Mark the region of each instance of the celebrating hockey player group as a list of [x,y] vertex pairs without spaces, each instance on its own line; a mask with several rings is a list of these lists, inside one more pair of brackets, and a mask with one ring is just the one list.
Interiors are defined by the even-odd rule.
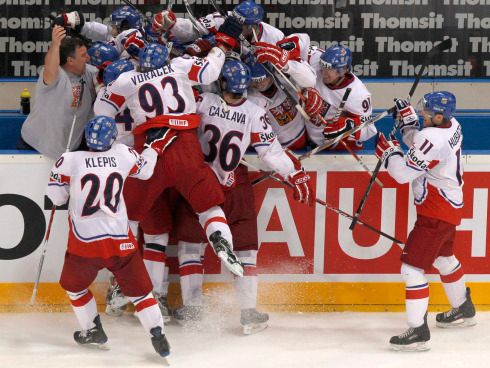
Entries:
[[[93,296],[88,288],[100,269],[106,268],[114,274],[108,294],[106,313],[119,316],[131,302],[157,353],[164,357],[171,353],[163,325],[173,316],[180,324],[197,323],[202,319],[203,252],[208,243],[233,276],[241,308],[240,322],[246,335],[265,329],[270,316],[257,310],[257,254],[259,250],[254,194],[247,167],[242,164],[247,148],[254,148],[262,162],[291,188],[293,198],[306,206],[314,204],[316,197],[308,175],[291,149],[319,146],[344,138],[330,149],[360,150],[364,142],[378,134],[372,119],[372,96],[364,84],[351,72],[352,54],[347,47],[336,44],[324,50],[311,46],[308,34],[287,35],[263,21],[264,9],[250,0],[246,0],[225,15],[217,12],[198,19],[177,18],[170,8],[159,12],[145,25],[142,15],[134,7],[123,6],[111,13],[111,26],[86,21],[78,11],[58,15],[53,28],[53,47],[69,43],[63,29],[69,29],[93,41],[91,48],[76,43],[77,51],[87,53],[93,66],[94,116],[82,128],[85,137],[79,150],[62,154],[52,168],[47,193],[56,206],[69,201],[69,241],[60,282],[68,295],[81,328],[73,337],[80,344],[103,345],[107,340]],[[424,126],[408,100],[396,99],[396,124],[409,150],[405,155],[396,139],[380,134],[375,152],[390,174],[400,183],[412,182],[418,218],[403,250],[401,272],[406,285],[408,331],[389,340],[396,350],[424,350],[431,335],[427,326],[428,284],[423,272],[433,266],[438,270],[453,309],[437,315],[437,326],[474,325],[475,310],[464,282],[462,268],[454,253],[455,228],[461,220],[463,173],[461,162],[462,129],[453,116],[457,100],[450,92],[435,92],[425,95],[419,107]],[[165,252],[171,238],[177,245],[183,306],[171,313],[167,304],[168,276]],[[47,64],[40,76],[41,83],[57,85],[60,76],[47,73],[54,67]],[[58,67],[64,71],[66,59]]]

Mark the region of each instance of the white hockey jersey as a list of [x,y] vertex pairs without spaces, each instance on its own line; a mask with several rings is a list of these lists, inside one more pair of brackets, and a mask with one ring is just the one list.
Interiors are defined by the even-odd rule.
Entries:
[[141,124],[157,116],[165,114],[179,115],[192,113],[196,113],[196,106],[194,92],[191,86],[201,84],[210,84],[218,78],[225,60],[225,56],[222,50],[216,47],[211,50],[206,58],[184,58],[180,57],[173,59],[166,65],[161,68],[145,73],[130,71],[122,74],[113,82],[106,87],[106,93],[95,101],[94,108],[95,114],[114,117],[117,113],[121,112],[122,107],[126,104],[136,125]]
[[[46,193],[53,203],[58,206],[67,202],[69,198],[69,217],[71,233],[76,237],[78,243],[89,243],[109,238],[116,239],[123,239],[128,238],[128,221],[124,199],[122,195],[123,186],[127,177],[131,176],[145,180],[151,177],[158,156],[153,149],[147,149],[140,155],[131,148],[121,144],[114,144],[108,151],[100,152],[80,151],[64,153],[55,163],[51,172]],[[87,244],[85,249],[75,249],[74,253],[82,256],[86,254],[93,254],[94,250]]]
[[[320,56],[324,51],[316,47],[310,47],[308,61],[316,72],[316,82],[315,87],[319,92],[322,97],[327,103],[327,110],[324,116],[325,120],[329,120],[333,118],[337,112],[338,108],[347,88],[351,88],[350,94],[344,106],[344,111],[348,113],[359,117],[360,122],[368,121],[372,114],[372,105],[371,94],[361,80],[353,74],[349,74],[350,81],[339,88],[330,88],[324,84],[322,74],[322,67],[320,61]],[[323,135],[324,126],[317,126],[310,122],[306,126],[310,138],[315,144],[320,145],[324,143],[325,139]],[[360,141],[366,141],[375,135],[377,130],[373,123],[361,130]]]
[[[170,40],[176,39],[184,43],[193,41],[206,33],[196,31],[190,19],[182,18],[177,18],[176,23],[171,29],[169,37]],[[257,37],[259,42],[265,42],[273,44],[284,38],[283,32],[267,23],[261,22],[258,27]],[[197,19],[203,30],[205,30],[209,33],[216,33],[224,22],[224,17],[217,12],[215,12],[203,17]],[[232,15],[232,13],[228,11],[228,15]]]
[[221,184],[226,187],[231,187],[234,182],[234,171],[244,156],[249,144],[256,150],[261,160],[270,168],[285,178],[294,171],[294,166],[291,160],[283,151],[270,125],[265,111],[248,99],[244,99],[235,105],[231,104],[224,104],[218,95],[210,93],[203,93],[198,100],[198,112],[201,116],[201,124],[198,130],[199,138],[206,162],[211,166]]
[[413,143],[404,157],[395,154],[389,158],[387,169],[392,177],[399,183],[405,183],[412,182],[412,189],[418,213],[425,216],[439,219],[456,225],[460,223],[463,204],[463,167],[461,159],[461,147],[463,138],[461,126],[456,119],[452,118],[447,126],[437,127],[427,127],[413,134]]

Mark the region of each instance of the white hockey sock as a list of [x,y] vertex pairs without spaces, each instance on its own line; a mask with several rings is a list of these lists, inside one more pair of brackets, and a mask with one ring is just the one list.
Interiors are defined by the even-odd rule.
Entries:
[[248,251],[237,251],[236,253],[244,267],[244,277],[235,277],[234,280],[235,289],[238,297],[241,309],[256,308],[257,302],[258,276],[257,278],[256,265],[257,251],[252,250]]
[[199,221],[205,232],[208,240],[211,243],[209,239],[210,235],[216,231],[220,231],[222,237],[228,241],[231,245],[233,244],[231,231],[229,227],[224,213],[222,209],[217,206],[215,206],[199,214],[198,212]]
[[158,294],[166,296],[168,292],[168,272],[166,273],[166,255],[166,247],[168,244],[169,234],[167,233],[155,235],[144,234],[144,239],[145,243],[144,248],[143,259],[147,270],[153,285],[153,290]]
[[134,304],[137,316],[141,323],[144,329],[150,334],[150,330],[155,327],[160,326],[163,334],[164,328],[164,324],[162,315],[157,302],[151,293],[147,294],[147,295],[139,297],[129,297],[130,301]]
[[97,315],[98,315],[96,302],[90,290],[86,289],[78,293],[74,293],[67,291],[68,296],[73,309],[80,326],[81,326],[82,330],[88,330],[95,327],[94,320]]
[[466,286],[464,280],[464,273],[460,263],[454,255],[449,257],[438,257],[434,263],[434,267],[438,269],[443,286],[447,297],[452,307],[455,308],[460,306],[466,301]]
[[178,250],[179,268],[181,291],[183,305],[188,306],[200,306],[202,302],[203,267],[201,254],[205,244],[199,243],[189,243],[180,241],[178,244]]
[[424,322],[424,317],[428,307],[429,295],[429,287],[423,271],[424,270],[402,263],[401,272],[403,278],[406,284],[406,306],[407,322],[410,327],[420,327]]

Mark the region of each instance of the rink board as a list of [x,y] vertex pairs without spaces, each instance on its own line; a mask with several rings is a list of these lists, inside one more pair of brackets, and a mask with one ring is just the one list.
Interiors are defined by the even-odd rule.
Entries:
[[[259,303],[273,309],[322,310],[399,310],[404,304],[404,290],[399,274],[401,247],[359,225],[351,232],[348,228],[351,220],[339,216],[320,205],[309,207],[295,203],[289,192],[276,182],[265,181],[255,187],[260,247],[257,270],[260,275]],[[0,305],[4,308],[24,306],[29,300],[41,253],[44,234],[51,209],[45,204],[44,191],[52,162],[39,155],[0,155],[0,228],[2,232],[0,243]],[[465,204],[462,224],[457,228],[456,253],[462,263],[473,292],[475,303],[481,306],[490,305],[490,265],[488,254],[488,193],[490,186],[490,155],[467,155],[462,158],[465,165]],[[353,213],[363,194],[370,177],[349,155],[317,155],[305,161],[305,167],[312,177],[317,197],[349,213]],[[399,185],[384,171],[379,176],[384,185],[383,189],[374,185],[360,219],[404,241],[415,220],[416,213],[408,185]],[[39,303],[53,306],[67,306],[68,300],[57,283],[62,265],[67,235],[67,211],[62,209],[56,211],[46,255],[38,298]],[[205,262],[207,288],[219,296],[218,290],[232,279],[208,247]],[[171,287],[172,302],[177,304],[178,286],[176,248],[171,246],[168,251],[173,283]],[[447,303],[440,286],[438,276],[432,272],[428,276],[431,286],[431,304],[435,306]],[[95,293],[98,303],[103,304],[108,274],[101,271],[95,286]],[[366,154],[362,159],[372,168],[376,165],[376,158]],[[257,157],[249,155],[246,159],[259,166]]]

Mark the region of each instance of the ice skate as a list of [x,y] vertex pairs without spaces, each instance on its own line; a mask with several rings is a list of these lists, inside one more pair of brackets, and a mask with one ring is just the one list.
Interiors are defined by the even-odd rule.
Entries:
[[183,306],[174,312],[174,318],[180,325],[185,326],[196,326],[202,321],[203,315],[203,306]]
[[427,324],[427,311],[424,317],[424,323],[420,326],[415,328],[411,327],[403,333],[397,336],[393,336],[390,340],[390,344],[392,349],[396,351],[426,351],[430,349],[429,345],[427,343],[430,339],[430,331]]
[[466,288],[466,299],[464,303],[460,306],[443,313],[438,313],[436,316],[436,327],[446,328],[467,327],[476,325],[476,319],[474,318],[476,313],[475,308],[472,302],[469,288]]
[[107,349],[107,345],[106,347],[105,344],[108,340],[108,339],[102,327],[100,320],[100,316],[98,315],[94,318],[95,327],[88,330],[76,331],[74,334],[74,339],[78,344],[83,345],[89,345],[96,346],[103,349]]
[[248,335],[257,333],[267,328],[267,323],[269,319],[269,315],[266,313],[262,313],[258,312],[254,307],[249,309],[241,309],[241,315],[240,322],[242,326],[244,335]]
[[159,293],[154,292],[153,294],[158,303],[163,319],[164,323],[168,323],[171,320],[168,306],[167,295],[163,295]]
[[239,259],[233,251],[229,242],[221,236],[221,231],[216,231],[211,234],[209,238],[211,242],[211,245],[217,255],[223,262],[228,269],[234,274],[238,276],[243,277],[243,266]]
[[162,333],[162,328],[158,326],[151,329],[150,332],[152,336],[151,340],[154,348],[157,353],[164,358],[170,355],[170,346],[166,338],[164,333]]
[[110,286],[107,292],[106,299],[106,308],[105,313],[111,316],[118,317],[122,315],[127,308],[129,301],[124,295],[121,290],[117,282],[112,275],[110,281]]

